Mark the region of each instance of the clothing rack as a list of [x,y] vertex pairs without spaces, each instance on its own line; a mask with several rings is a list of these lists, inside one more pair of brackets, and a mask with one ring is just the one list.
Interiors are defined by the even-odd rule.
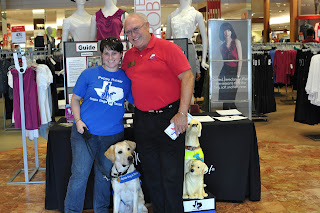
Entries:
[[[5,55],[6,58],[13,58],[13,53],[23,52],[27,57],[27,61],[29,58],[31,61],[36,57],[35,55],[47,56],[48,54],[49,53],[45,50],[34,50],[31,48],[17,48],[15,49],[1,49],[0,52],[1,57]],[[11,127],[7,127],[6,122],[5,104],[4,101],[4,94],[2,94],[3,99],[2,103],[3,107],[3,111],[4,127],[4,131],[10,131],[14,132],[16,131],[20,131],[20,129],[15,128]],[[13,65],[9,67],[9,71],[12,68],[14,68],[14,65]],[[23,50],[23,51],[20,50],[24,49]]]
[[[24,168],[22,169],[17,170],[7,183],[8,184],[19,184],[40,183],[45,183],[45,181],[32,181],[32,179],[37,172],[41,170],[45,170],[45,168],[39,168],[38,147],[37,139],[35,136],[34,140],[35,162],[35,168],[33,168],[29,169],[28,164],[28,163],[26,136],[25,116],[24,103],[23,79],[23,75],[26,70],[27,66],[27,64],[26,57],[22,55],[21,51],[17,49],[17,51],[12,53],[15,61],[15,68],[18,70],[19,74],[19,90],[20,102],[21,124],[22,138],[23,146],[23,150]],[[24,173],[25,181],[22,181],[14,182],[14,179],[23,171]],[[31,171],[31,173],[29,176],[29,171]]]
[[[320,50],[320,44],[316,43],[305,43],[300,51],[301,62],[299,59],[299,71],[297,77],[298,81],[297,88],[297,100],[298,100],[296,104],[294,121],[305,124],[312,125],[319,124],[320,122],[319,118],[320,114],[318,110],[320,106],[313,105],[310,101],[306,92],[305,89],[309,75],[311,60]],[[315,141],[320,141],[320,133],[310,133],[308,134],[303,134],[303,136],[307,137]]]
[[[271,43],[274,50],[279,50],[283,51],[290,50],[300,49],[302,46],[302,44],[300,43],[291,42],[287,42],[285,43]],[[295,102],[296,101],[294,96],[289,96],[288,93],[288,85],[286,82],[285,87],[285,93],[284,98],[280,99],[281,102],[287,104],[294,104]],[[288,75],[287,79],[291,78]],[[294,91],[292,86],[292,92]],[[279,92],[279,87],[278,90]]]
[[[257,80],[255,77],[256,72],[254,72],[255,68],[254,68],[256,64],[253,63],[257,63],[256,58],[255,56],[260,55],[262,56],[266,54],[269,54],[271,49],[272,49],[271,46],[268,46],[264,44],[262,46],[261,42],[260,44],[255,46],[253,44],[252,47],[252,58],[253,64],[252,73],[253,79]],[[254,122],[263,121],[267,122],[269,119],[267,115],[264,114],[267,113],[272,112],[273,111],[259,112],[257,111],[260,111],[256,109],[256,102],[255,98],[253,98],[252,103],[252,110],[253,108],[252,115],[252,119]],[[256,89],[254,85],[255,85],[253,81],[253,94],[255,94],[255,89]],[[270,104],[268,108],[269,110],[271,109]],[[260,61],[261,63],[263,62],[261,61]],[[264,70],[267,71],[267,69]],[[269,101],[268,103],[270,103]],[[260,66],[260,63],[259,64]]]

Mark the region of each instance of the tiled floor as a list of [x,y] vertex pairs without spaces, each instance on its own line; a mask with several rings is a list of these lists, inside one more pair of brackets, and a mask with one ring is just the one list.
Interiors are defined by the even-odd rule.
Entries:
[[[285,105],[281,103],[280,98],[277,98],[277,112],[269,114],[269,122],[255,122],[257,132],[260,158],[262,190],[262,197],[261,201],[253,202],[247,200],[242,203],[234,203],[216,202],[216,211],[220,213],[229,212],[256,212],[296,212],[303,213],[320,212],[320,142],[315,142],[304,135],[320,133],[320,129],[318,125],[314,126],[310,126],[293,122],[294,105]],[[44,210],[45,188],[45,184],[12,185],[8,185],[7,182],[17,169],[23,168],[22,148],[16,148],[6,151],[0,152],[0,212],[33,213],[42,213],[40,212],[53,213],[57,211]],[[46,143],[40,142],[39,147],[39,153],[40,167],[45,167],[46,147]],[[29,163],[30,167],[34,166],[33,162],[33,146],[28,146]],[[45,180],[45,174],[41,171],[36,176],[35,180]],[[2,146],[2,136],[10,137],[10,133],[0,133],[1,142],[0,147]],[[21,144],[21,137],[16,136],[11,140],[17,140]],[[23,180],[23,174],[16,180]]]

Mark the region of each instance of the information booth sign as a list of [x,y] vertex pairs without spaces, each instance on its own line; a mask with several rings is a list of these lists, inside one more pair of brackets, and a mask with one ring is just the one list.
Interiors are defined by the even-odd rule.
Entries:
[[[83,71],[88,68],[97,66],[102,65],[101,55],[100,48],[100,41],[88,41],[86,42],[64,42],[64,58],[65,80],[65,96],[66,104],[70,104],[72,95],[72,91],[78,78]],[[124,53],[133,46],[127,41],[122,41],[124,48]]]
[[212,112],[223,109],[237,109],[245,116],[251,119],[252,111],[251,107],[252,101],[252,95],[251,48],[251,24],[250,20],[237,20],[215,19],[209,19],[209,61],[210,65],[209,76],[210,76],[209,83],[209,110]]
[[87,68],[95,66],[101,65],[101,58],[100,47],[99,42],[93,41],[86,42],[64,42],[64,58],[65,80],[65,98],[66,104],[70,104],[72,95],[72,90],[78,78],[82,72]]

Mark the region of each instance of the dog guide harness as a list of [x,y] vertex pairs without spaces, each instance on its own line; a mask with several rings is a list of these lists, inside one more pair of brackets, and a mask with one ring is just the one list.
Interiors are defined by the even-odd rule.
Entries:
[[190,160],[196,159],[199,160],[204,161],[204,154],[201,148],[199,147],[201,146],[195,147],[189,146],[185,146],[185,159]]

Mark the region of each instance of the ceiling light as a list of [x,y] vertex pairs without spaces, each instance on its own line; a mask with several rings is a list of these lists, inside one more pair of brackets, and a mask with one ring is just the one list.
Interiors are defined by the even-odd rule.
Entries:
[[34,14],[44,14],[45,10],[43,9],[33,9],[32,12]]
[[290,16],[282,16],[284,17],[270,18],[270,25],[273,24],[279,24],[286,23],[290,23]]

